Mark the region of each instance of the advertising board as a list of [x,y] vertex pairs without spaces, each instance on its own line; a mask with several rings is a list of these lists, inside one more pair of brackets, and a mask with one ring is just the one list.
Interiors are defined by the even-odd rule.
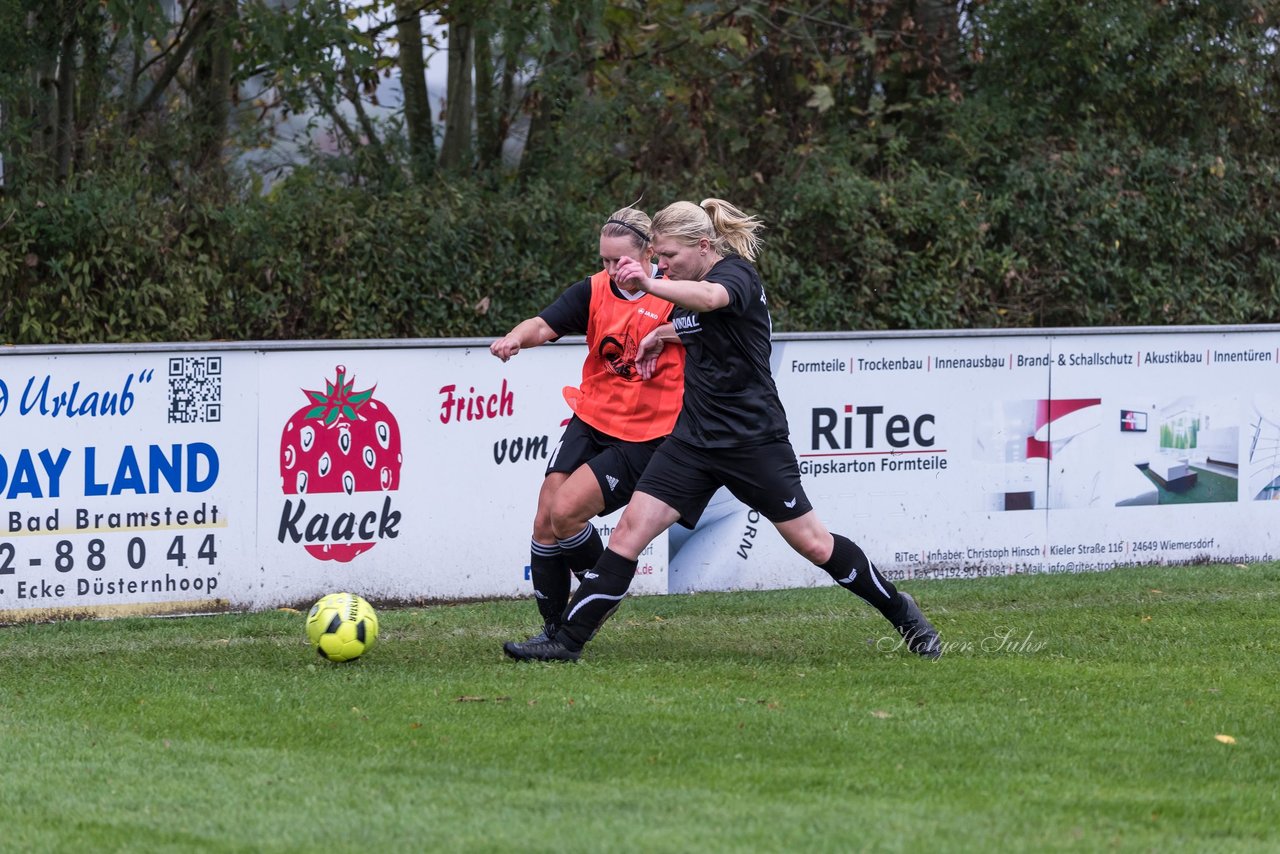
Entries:
[[[198,612],[297,605],[333,589],[349,589],[385,603],[528,596],[529,538],[542,473],[572,412],[563,392],[579,378],[581,340],[542,346],[504,364],[488,354],[487,341],[456,340],[4,348],[0,352],[0,619]],[[1280,327],[778,335],[771,362],[807,493],[827,526],[858,541],[886,575],[897,579],[1088,571],[1142,563],[1251,562],[1274,559],[1280,489]],[[634,593],[823,586],[831,581],[790,550],[765,519],[722,490],[693,531],[675,527],[642,554]],[[621,514],[595,521],[606,540]]]

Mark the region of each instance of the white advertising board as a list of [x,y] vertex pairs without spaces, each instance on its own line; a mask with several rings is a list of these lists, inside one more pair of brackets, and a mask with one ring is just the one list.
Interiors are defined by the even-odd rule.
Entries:
[[255,473],[257,358],[247,353],[102,353],[91,355],[64,354],[0,358],[0,488],[3,537],[0,541],[0,612],[27,612],[26,616],[186,612],[224,607],[237,596],[235,570],[253,551],[255,495],[250,485]]
[[1176,334],[1117,340],[1100,335],[1059,340],[1054,355],[1053,400],[1075,402],[1078,408],[1052,420],[1051,507],[1063,511],[1050,514],[1045,569],[1053,571],[1087,570],[1121,564],[1199,561],[1246,563],[1272,559],[1277,552],[1275,488],[1280,485],[1279,429],[1273,391],[1280,380],[1280,338],[1273,333],[1250,334]]
[[[66,350],[50,353],[0,352],[0,620],[202,612],[302,604],[329,590],[350,589],[381,602],[528,596],[528,561],[533,515],[542,473],[571,412],[560,390],[577,379],[583,348],[571,344],[540,348],[503,365],[482,346],[333,346],[217,349]],[[665,536],[646,550],[635,586],[637,594],[667,592]],[[344,406],[360,411],[356,419],[325,417]],[[597,522],[606,540],[620,513]]]
[[[1143,563],[1250,562],[1274,560],[1280,504],[1280,337],[1272,327],[1247,330],[946,337],[933,336],[784,340],[774,344],[774,375],[788,414],[807,494],[828,527],[855,540],[890,578],[972,577],[995,574],[1089,571]],[[792,553],[766,522],[761,533],[754,513],[729,500],[712,527],[691,535],[670,557],[671,591],[828,584],[828,578]]]
[[[335,588],[353,588],[377,601],[525,596],[530,592],[527,569],[534,511],[544,470],[571,412],[560,390],[577,379],[583,348],[558,345],[529,351],[504,364],[491,356],[485,346],[387,350],[369,349],[264,353],[261,363],[258,447],[257,577],[240,604],[258,607],[285,600],[305,601]],[[335,419],[336,430],[324,426],[324,399],[340,383],[354,395],[373,390],[359,412],[364,417],[345,439],[346,419]],[[666,592],[665,561],[644,560],[636,589],[642,593]],[[606,536],[614,517],[599,522]],[[350,472],[351,490],[343,487],[343,475]]]
[[[1044,494],[1048,472],[1032,462],[1005,462],[1005,448],[1021,425],[1004,423],[1005,400],[1036,400],[1045,396],[1049,337],[1029,336],[1013,338],[948,337],[780,341],[774,345],[774,377],[785,404],[806,493],[827,527],[858,542],[880,569],[892,577],[971,575],[1038,570],[1046,538],[1046,513],[1040,512],[1001,514],[1008,495]],[[717,560],[702,559],[717,569],[700,573],[682,563],[683,550],[671,556],[672,590],[708,589],[705,584],[767,588],[831,583],[827,575],[796,556],[765,520],[752,548],[730,549],[725,542]],[[744,533],[757,515],[738,505],[732,527]],[[978,556],[1000,553],[998,560]]]
[[[584,350],[575,340],[526,351],[504,365],[488,354],[486,341],[386,341],[0,349],[0,620],[265,608],[306,602],[324,592],[346,588],[383,602],[526,596],[532,514],[546,463],[570,414],[561,389],[577,383]],[[772,361],[808,496],[829,527],[859,542],[881,569],[894,578],[1084,571],[1138,563],[1272,560],[1280,485],[1280,327],[779,336]],[[766,520],[722,491],[693,532],[675,527],[645,552],[633,591],[643,593],[808,586],[831,581],[789,549]],[[620,514],[596,522],[606,538]]]

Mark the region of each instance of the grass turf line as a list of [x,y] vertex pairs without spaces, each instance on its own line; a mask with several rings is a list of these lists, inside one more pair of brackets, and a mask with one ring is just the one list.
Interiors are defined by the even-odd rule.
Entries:
[[949,653],[937,664],[901,652],[874,611],[838,588],[630,598],[577,664],[516,664],[501,657],[500,642],[532,631],[537,615],[529,601],[381,611],[383,637],[367,658],[344,666],[316,660],[302,638],[302,615],[278,612],[178,619],[64,623],[0,628],[0,758],[5,848],[250,851],[459,850],[585,851],[912,850],[1275,850],[1280,843],[1274,672],[1280,645],[1271,631],[1280,593],[1280,566],[1130,569],[1097,574],[907,583],[942,631]]

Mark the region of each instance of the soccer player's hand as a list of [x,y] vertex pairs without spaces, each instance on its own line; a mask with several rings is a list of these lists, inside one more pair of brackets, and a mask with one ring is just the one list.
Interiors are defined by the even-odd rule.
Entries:
[[521,347],[520,341],[514,336],[508,335],[494,341],[489,348],[491,353],[505,363],[513,356],[520,351]]
[[621,287],[644,290],[650,271],[649,265],[640,262],[628,256],[624,256],[618,261],[613,274],[614,281]]
[[638,347],[635,362],[637,370],[643,380],[650,380],[655,372],[658,358],[665,346],[665,342],[658,336],[658,330],[653,330],[643,338]]

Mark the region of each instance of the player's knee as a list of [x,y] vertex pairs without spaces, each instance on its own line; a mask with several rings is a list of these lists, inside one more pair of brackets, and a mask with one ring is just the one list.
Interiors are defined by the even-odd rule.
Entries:
[[567,539],[579,533],[590,517],[582,512],[580,508],[558,504],[553,506],[549,516],[549,523],[556,539]]
[[815,539],[806,541],[802,546],[797,548],[797,551],[806,559],[815,565],[822,565],[830,558],[831,552],[830,544]]
[[657,534],[651,535],[641,526],[633,525],[625,513],[611,534],[609,542],[609,549],[634,561]]
[[556,539],[552,516],[548,509],[539,506],[538,510],[535,514],[533,525],[533,536],[535,540],[543,543],[552,542]]
[[798,519],[776,524],[777,529],[789,545],[799,554],[815,565],[822,565],[830,558],[834,545],[833,535],[811,510],[808,513]]
[[822,565],[830,559],[833,547],[833,538],[827,531],[806,531],[801,533],[792,532],[786,539],[796,552],[815,565]]

